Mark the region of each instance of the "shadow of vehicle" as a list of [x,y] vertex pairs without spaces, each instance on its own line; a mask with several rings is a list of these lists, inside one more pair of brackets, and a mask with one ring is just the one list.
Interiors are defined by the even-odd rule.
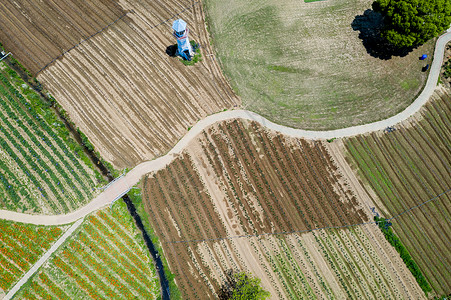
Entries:
[[362,41],[363,44],[366,49],[367,53],[376,58],[384,60],[390,59],[394,56],[398,56],[403,57],[410,53],[415,47],[403,48],[398,48],[392,45],[381,36],[381,31],[384,24],[383,16],[379,13],[371,9],[366,9],[363,14],[355,17],[351,25],[354,31],[360,31],[359,37]]

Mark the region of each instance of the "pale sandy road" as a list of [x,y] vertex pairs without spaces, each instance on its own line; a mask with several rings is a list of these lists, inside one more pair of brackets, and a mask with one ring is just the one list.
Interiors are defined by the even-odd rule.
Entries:
[[46,225],[59,225],[73,222],[100,208],[106,206],[122,196],[138,183],[144,174],[162,169],[170,163],[176,155],[181,153],[186,146],[199,134],[206,128],[218,122],[234,119],[243,119],[255,121],[268,128],[289,136],[298,138],[317,139],[325,139],[346,137],[385,129],[407,119],[420,109],[428,100],[432,95],[435,89],[443,59],[443,55],[445,46],[451,39],[451,32],[447,32],[438,39],[434,55],[434,59],[426,85],[423,91],[415,101],[407,108],[402,112],[388,119],[364,125],[329,131],[309,131],[291,128],[276,124],[255,113],[244,110],[235,110],[227,111],[211,115],[200,121],[174,146],[171,151],[165,155],[156,159],[142,163],[134,168],[123,177],[119,178],[111,184],[98,196],[85,206],[69,214],[63,215],[34,215],[18,213],[4,210],[0,210],[0,218],[18,222]]

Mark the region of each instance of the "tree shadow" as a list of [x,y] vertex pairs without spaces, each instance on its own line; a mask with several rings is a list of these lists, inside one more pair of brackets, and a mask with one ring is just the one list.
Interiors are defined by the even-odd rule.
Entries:
[[362,15],[356,16],[351,24],[354,31],[360,31],[359,37],[362,41],[363,44],[366,49],[367,53],[376,58],[384,60],[390,59],[394,56],[398,56],[403,57],[410,53],[415,47],[402,48],[398,48],[392,45],[381,36],[381,31],[384,25],[383,16],[379,13],[371,9],[366,9]]
[[173,44],[175,45],[171,45],[167,47],[165,52],[171,57],[176,57],[177,48],[177,44]]

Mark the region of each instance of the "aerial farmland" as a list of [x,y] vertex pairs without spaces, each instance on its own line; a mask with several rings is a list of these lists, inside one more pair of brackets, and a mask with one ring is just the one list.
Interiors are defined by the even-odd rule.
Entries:
[[381,0],[229,1],[207,0],[198,1],[76,0],[52,1],[0,1],[0,299],[238,299],[433,299],[446,299],[451,293],[451,186],[450,89],[451,5],[446,1],[419,0],[413,14],[398,7],[415,9],[405,0],[399,0],[404,6]]

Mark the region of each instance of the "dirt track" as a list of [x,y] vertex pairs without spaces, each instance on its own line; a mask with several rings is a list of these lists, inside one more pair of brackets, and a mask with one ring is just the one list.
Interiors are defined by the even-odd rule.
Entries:
[[[335,231],[334,229],[322,230],[300,235],[297,231],[306,231],[316,228],[362,223],[369,220],[371,213],[365,199],[369,199],[352,173],[344,172],[341,163],[348,164],[343,160],[335,160],[326,142],[308,142],[304,140],[291,138],[266,130],[256,123],[242,120],[232,120],[216,124],[206,129],[166,168],[145,177],[143,197],[152,225],[160,239],[172,272],[177,275],[177,283],[185,298],[198,298],[200,294],[213,299],[227,269],[246,269],[261,278],[263,286],[270,291],[273,298],[327,298],[331,293],[338,298],[344,298],[350,286],[352,298],[422,298],[421,293],[400,259],[387,244],[378,228],[374,224]],[[332,292],[319,281],[333,287]],[[364,197],[356,199],[356,190],[359,195],[363,193]],[[333,264],[327,255],[335,256]],[[372,286],[372,291],[368,292],[368,286]],[[291,233],[273,235],[280,232]]]
[[[211,52],[203,20],[203,16],[200,5],[193,5],[190,1],[160,4],[150,1],[140,5],[134,1],[120,2],[124,10],[133,9],[126,17],[91,39],[72,50],[41,73],[38,77],[68,113],[77,126],[88,136],[102,156],[119,168],[132,167],[141,162],[164,154],[185,134],[190,126],[207,115],[238,105],[239,101],[234,95],[224,78]],[[185,8],[191,8],[178,15],[190,24],[192,38],[202,45],[203,61],[192,67],[186,67],[176,58],[169,57],[165,52],[167,46],[172,45],[175,41],[171,34],[171,22],[160,24]]]

